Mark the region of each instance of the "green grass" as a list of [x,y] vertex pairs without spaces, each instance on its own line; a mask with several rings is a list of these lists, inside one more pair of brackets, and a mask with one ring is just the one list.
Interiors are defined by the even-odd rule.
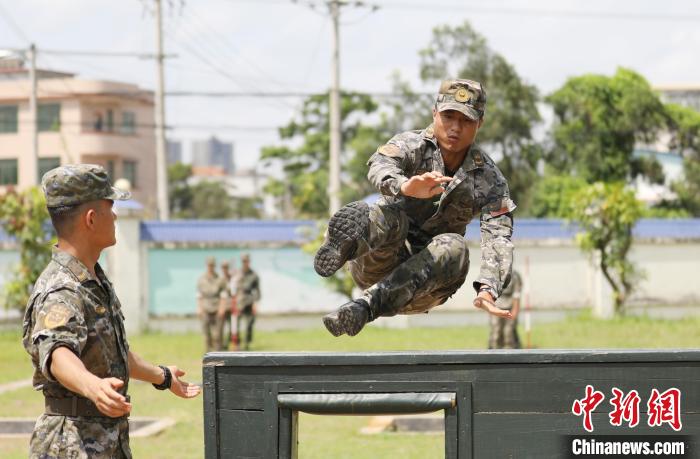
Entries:
[[[602,322],[583,314],[558,323],[534,325],[531,339],[534,347],[543,349],[660,348],[700,348],[700,317],[671,321],[631,317]],[[316,329],[257,334],[252,351],[339,351],[485,349],[488,327],[472,327],[429,329],[416,328],[399,330],[370,327],[355,338],[333,338],[320,327]],[[440,457],[444,448],[441,436],[390,434],[367,436],[358,432],[368,421],[362,417],[328,417],[301,415],[300,420],[300,458],[392,457],[411,458]],[[173,398],[170,394],[156,391],[148,384],[133,382],[130,389],[135,416],[171,417],[177,421],[176,425],[157,436],[145,439],[133,438],[131,444],[136,458],[203,458],[203,406],[201,398],[187,401]],[[153,363],[176,363],[187,372],[190,381],[201,381],[201,359],[204,351],[201,337],[196,334],[169,335],[165,334],[147,334],[129,339],[131,348]],[[0,384],[31,377],[28,358],[21,345],[21,337],[19,331],[0,333]],[[35,418],[42,412],[42,396],[29,388],[1,394],[2,416]],[[27,456],[27,439],[0,440],[0,458],[22,458]]]

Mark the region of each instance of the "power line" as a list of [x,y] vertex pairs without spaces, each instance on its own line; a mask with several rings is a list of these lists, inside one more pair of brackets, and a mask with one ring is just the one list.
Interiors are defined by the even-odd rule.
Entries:
[[[542,16],[561,17],[577,19],[599,19],[653,21],[661,20],[665,21],[696,22],[700,21],[700,15],[696,14],[641,13],[624,11],[619,12],[568,10],[553,9],[483,6],[483,4],[459,2],[460,3],[414,2],[400,1],[398,2],[378,2],[377,6],[383,9],[397,9],[401,11],[432,11],[436,12],[449,11],[478,14],[499,14],[525,16]],[[232,2],[252,3],[261,4],[260,0],[226,0]],[[290,0],[266,0],[265,3],[286,3]],[[302,1],[307,4],[313,2],[307,1]],[[351,4],[356,2],[347,2]]]
[[479,4],[465,4],[429,3],[431,4],[412,2],[395,2],[382,4],[382,8],[394,8],[418,10],[451,11],[461,11],[468,13],[502,14],[513,15],[542,16],[602,19],[645,20],[656,21],[660,20],[675,21],[689,21],[693,22],[700,21],[700,15],[678,15],[663,13],[645,14],[641,13],[627,12],[583,11],[579,11],[533,8],[508,8],[484,6]]
[[31,41],[28,37],[18,25],[14,20],[10,14],[0,5],[0,16],[2,16],[7,24],[12,28],[15,33],[20,39],[29,44]]

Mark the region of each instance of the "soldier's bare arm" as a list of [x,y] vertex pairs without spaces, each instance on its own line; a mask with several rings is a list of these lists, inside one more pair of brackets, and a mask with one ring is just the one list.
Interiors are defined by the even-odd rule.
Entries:
[[55,349],[51,354],[50,370],[54,378],[66,388],[91,400],[101,413],[111,417],[121,417],[131,412],[131,404],[116,390],[123,386],[124,382],[116,378],[100,378],[89,372],[79,358],[71,350],[63,346]]
[[[163,384],[165,377],[163,370],[159,367],[147,362],[137,354],[129,350],[128,359],[129,357],[129,367],[130,377],[136,379],[154,384]],[[201,391],[200,386],[181,380],[180,377],[185,375],[185,372],[181,370],[176,366],[168,366],[172,375],[172,379],[170,389],[174,394],[183,398],[192,398],[197,396]]]
[[430,198],[440,194],[444,191],[443,184],[448,183],[452,181],[452,177],[445,176],[441,173],[437,171],[431,171],[423,174],[411,177],[401,185],[401,194],[412,197],[419,198]]

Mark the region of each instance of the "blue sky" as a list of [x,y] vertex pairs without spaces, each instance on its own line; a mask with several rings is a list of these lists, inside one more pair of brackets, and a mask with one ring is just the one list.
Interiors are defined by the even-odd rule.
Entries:
[[[700,3],[689,0],[668,0],[662,3],[650,0],[494,0],[486,2],[451,0],[374,0],[381,8],[373,13],[367,8],[344,8],[341,33],[341,82],[344,88],[377,92],[389,91],[391,73],[396,70],[422,91],[437,88],[421,87],[418,77],[418,51],[429,42],[433,26],[462,23],[467,18],[492,46],[514,64],[519,74],[546,94],[561,85],[567,77],[587,73],[612,74],[618,66],[627,66],[643,74],[653,84],[700,84]],[[330,81],[330,22],[320,1],[315,11],[307,5],[315,1],[265,0],[165,0],[166,52],[178,55],[167,62],[166,85],[168,91],[271,91],[278,92],[325,91]],[[0,0],[0,48],[24,47],[33,40],[40,49],[153,52],[155,35],[151,0],[26,0],[20,1]],[[234,143],[237,165],[247,167],[255,164],[261,145],[277,143],[276,127],[290,120],[301,100],[297,98],[167,98],[167,123],[175,127],[170,136],[185,142],[214,134]],[[90,58],[40,54],[39,66],[78,73],[80,77],[128,81],[153,90],[155,78],[154,62],[129,58]]]

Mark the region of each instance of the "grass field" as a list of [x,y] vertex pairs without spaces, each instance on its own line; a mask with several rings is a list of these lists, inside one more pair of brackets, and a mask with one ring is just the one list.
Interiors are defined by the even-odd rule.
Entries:
[[[622,318],[609,321],[598,321],[586,316],[580,316],[561,322],[533,326],[532,347],[548,349],[655,348],[700,348],[700,317],[678,321],[666,321],[634,317]],[[488,332],[487,327],[475,327],[428,329],[415,328],[403,330],[370,327],[357,337],[333,338],[319,327],[318,329],[269,333],[259,332],[252,351],[338,351],[484,349]],[[363,417],[328,417],[301,415],[299,458],[420,458],[443,457],[443,438],[439,435],[416,435],[386,434],[367,436],[358,432],[368,421]],[[184,401],[155,390],[148,384],[133,382],[130,389],[135,416],[171,417],[177,425],[154,437],[132,439],[131,444],[136,458],[203,458],[202,399]],[[131,348],[151,362],[176,363],[187,372],[190,381],[201,381],[202,337],[194,334],[146,334],[130,339]],[[31,377],[31,369],[21,344],[20,331],[0,333],[0,384]],[[35,418],[44,410],[42,396],[29,388],[0,394],[0,416]],[[0,458],[26,458],[28,439],[0,439]]]

